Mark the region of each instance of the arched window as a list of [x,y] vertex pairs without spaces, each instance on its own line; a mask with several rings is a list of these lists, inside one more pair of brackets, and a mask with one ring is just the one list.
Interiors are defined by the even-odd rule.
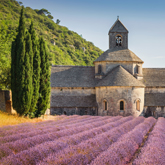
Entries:
[[102,66],[100,65],[98,65],[98,74],[101,74],[102,70]]
[[140,111],[140,101],[138,99],[136,102],[136,110]]
[[107,110],[107,102],[108,101],[104,100],[104,110]]
[[123,111],[124,109],[124,101],[120,101],[120,110]]
[[64,113],[65,116],[67,114],[65,110]]
[[116,46],[122,46],[122,36],[121,35],[117,35],[116,38]]

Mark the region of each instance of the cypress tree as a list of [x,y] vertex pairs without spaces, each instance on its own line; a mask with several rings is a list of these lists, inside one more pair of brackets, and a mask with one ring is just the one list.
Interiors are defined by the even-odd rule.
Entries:
[[12,81],[11,83],[13,106],[17,113],[21,115],[28,113],[31,103],[33,89],[32,91],[32,83],[33,63],[33,57],[32,44],[31,37],[29,33],[25,34],[25,30],[24,11],[24,7],[22,7],[20,19],[19,21],[18,32],[16,39],[12,44],[12,49],[11,53],[12,59],[12,66],[11,64],[12,72]]
[[41,66],[40,81],[40,87],[39,91],[40,95],[38,102],[38,108],[37,115],[39,116],[44,114],[48,106],[49,101],[50,97],[50,76],[49,63],[48,54],[46,49],[46,45],[44,40],[42,37],[40,40],[40,51],[41,63],[40,68]]
[[19,22],[18,31],[18,33],[16,37],[15,41],[12,42],[11,59],[12,59],[11,62],[12,62],[11,65],[11,85],[12,95],[13,107],[19,114],[20,110],[20,99],[19,99],[21,95],[21,91],[20,86],[22,82],[21,78],[22,74],[22,66],[24,62],[25,52],[25,44],[24,40],[25,36],[25,29],[24,12],[24,7],[22,7],[21,14]]
[[26,41],[26,51],[24,59],[24,62],[22,66],[22,73],[21,82],[20,91],[21,89],[20,96],[20,109],[19,113],[21,114],[25,114],[29,112],[31,104],[33,90],[32,83],[32,77],[33,69],[32,71],[33,59],[33,55],[32,46],[31,35],[28,33],[27,32],[25,43]]
[[16,41],[14,41],[12,42],[11,55],[11,83],[12,97],[12,105],[15,110],[16,108],[17,95],[15,95],[16,93],[15,88],[16,90],[15,86],[16,88],[16,54],[15,50],[16,46]]
[[35,112],[36,110],[36,106],[39,96],[40,79],[40,58],[39,49],[38,51],[39,47],[38,42],[35,32],[33,24],[33,23],[32,21],[30,27],[29,32],[31,35],[32,42],[33,56],[33,74],[32,78],[33,90],[32,100],[31,103],[30,112]]

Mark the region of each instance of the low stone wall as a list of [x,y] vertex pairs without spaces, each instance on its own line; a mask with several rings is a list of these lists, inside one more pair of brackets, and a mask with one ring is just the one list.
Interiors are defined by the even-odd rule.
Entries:
[[5,91],[4,91],[0,89],[0,110],[6,112],[6,106],[5,95]]
[[6,112],[10,114],[16,114],[16,112],[12,107],[12,98],[11,91],[7,90],[1,90],[0,88],[0,110],[4,112]]
[[63,107],[61,108],[59,107],[53,107],[55,108],[50,108],[50,114],[53,115],[63,115],[61,114],[70,115],[97,115],[97,108],[95,107],[88,107],[90,108],[82,107],[75,107],[71,108],[65,107],[67,108]]

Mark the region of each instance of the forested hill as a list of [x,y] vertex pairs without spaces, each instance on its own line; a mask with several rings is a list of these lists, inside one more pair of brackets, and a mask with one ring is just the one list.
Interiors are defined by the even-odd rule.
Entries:
[[[27,31],[33,19],[35,29],[38,37],[43,36],[47,43],[49,54],[49,59],[51,64],[62,65],[93,65],[93,61],[103,52],[99,48],[95,47],[92,42],[87,41],[75,32],[68,30],[68,27],[60,26],[60,22],[57,17],[56,23],[52,20],[53,16],[45,9],[37,9],[33,10],[31,7],[26,7],[25,9],[26,27]],[[11,45],[12,40],[16,37],[20,14],[21,8],[22,3],[14,0],[0,0],[0,88],[10,88],[10,63],[11,59],[10,55]]]

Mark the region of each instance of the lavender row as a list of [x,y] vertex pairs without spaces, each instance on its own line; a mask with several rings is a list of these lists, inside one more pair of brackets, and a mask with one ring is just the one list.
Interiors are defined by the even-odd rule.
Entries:
[[43,129],[48,128],[48,127],[53,125],[54,126],[68,125],[78,122],[76,121],[83,122],[85,120],[91,119],[95,116],[92,117],[88,116],[78,116],[80,117],[76,116],[74,119],[74,116],[69,116],[64,119],[64,122],[63,120],[58,122],[57,121],[53,121],[45,122],[38,124],[26,123],[26,125],[22,125],[21,123],[21,125],[13,126],[12,129],[6,130],[4,128],[3,132],[1,129],[0,136],[1,137],[17,134],[20,133],[27,132],[37,129]]
[[89,118],[78,121],[75,124],[75,122],[72,124],[68,126],[69,125],[66,125],[60,124],[63,125],[58,127],[51,124],[49,127],[49,125],[45,125],[47,126],[41,128],[37,128],[31,129],[32,130],[28,131],[28,133],[26,129],[26,133],[20,133],[9,135],[7,137],[7,135],[3,137],[0,137],[0,145],[5,143],[15,141],[20,139],[27,138],[43,134],[51,133],[52,132],[64,130],[70,128],[68,127],[72,127],[82,125],[82,123],[85,124],[87,123],[88,124],[92,122],[94,122],[98,119],[98,121],[103,121],[107,119],[107,118],[104,117],[104,118]]
[[[49,133],[47,134],[39,135],[32,137],[20,140],[14,141],[16,142],[11,142],[3,144],[0,147],[1,147],[0,154],[0,159],[5,156],[7,156],[11,154],[15,154],[21,151],[26,150],[29,148],[47,141],[52,141],[61,137],[74,134],[85,131],[86,130],[93,129],[91,128],[97,127],[106,123],[109,119],[101,121],[99,121],[97,122],[96,120],[91,123],[88,123],[84,125],[82,124],[79,126],[75,125],[75,126],[69,129],[63,130],[56,132]],[[122,118],[119,116],[115,118]]]
[[62,137],[57,140],[53,141],[46,142],[31,148],[27,150],[25,150],[15,155],[11,155],[7,157],[0,161],[4,164],[14,164],[16,161],[17,163],[18,164],[35,164],[40,160],[47,156],[53,152],[54,153],[69,146],[70,145],[76,145],[83,141],[87,140],[94,137],[115,127],[131,119],[132,118],[122,118],[121,120],[121,117],[114,117],[110,119],[108,123],[102,126],[97,127],[80,133],[74,135]]
[[151,128],[156,121],[157,120],[152,117],[145,119],[145,121],[137,126],[130,132],[120,138],[117,143],[115,143],[109,147],[106,151],[100,154],[97,158],[92,161],[91,165],[101,165],[99,164],[105,165],[110,163],[112,165],[121,164],[119,165],[124,165],[128,163],[134,155],[139,146],[142,142],[144,137]]
[[37,164],[40,165],[50,164],[52,163],[56,165],[60,164],[67,165],[75,165],[80,164],[78,165],[84,164],[84,165],[88,164],[102,152],[106,150],[111,144],[117,141],[119,137],[133,129],[135,126],[144,121],[144,117],[141,117],[133,119],[133,121],[131,117],[127,117],[120,120],[119,122],[121,122],[121,120],[127,120],[128,121],[108,131],[86,141],[79,144],[75,146],[74,145],[70,145],[66,148],[54,154],[55,153],[50,154],[49,156],[39,163]]
[[140,154],[137,159],[134,160],[133,164],[136,165],[143,165],[141,164],[150,165],[152,164],[157,165],[161,165],[165,164],[165,118],[161,118],[163,117],[159,118],[153,130],[150,134],[146,142],[146,143],[142,149]]
[[51,120],[42,122],[34,123],[23,123],[18,125],[10,126],[2,127],[0,131],[0,136],[4,136],[10,134],[10,133],[14,133],[14,130],[17,134],[18,132],[20,133],[25,131],[26,130],[30,130],[32,128],[42,128],[43,126],[52,125],[57,125],[61,124],[66,123],[68,124],[73,122],[73,120],[74,118],[74,122],[76,120],[82,120],[88,118],[90,118],[90,116],[82,116],[72,115],[74,116],[70,116],[62,117],[61,120],[57,121],[58,120]]

